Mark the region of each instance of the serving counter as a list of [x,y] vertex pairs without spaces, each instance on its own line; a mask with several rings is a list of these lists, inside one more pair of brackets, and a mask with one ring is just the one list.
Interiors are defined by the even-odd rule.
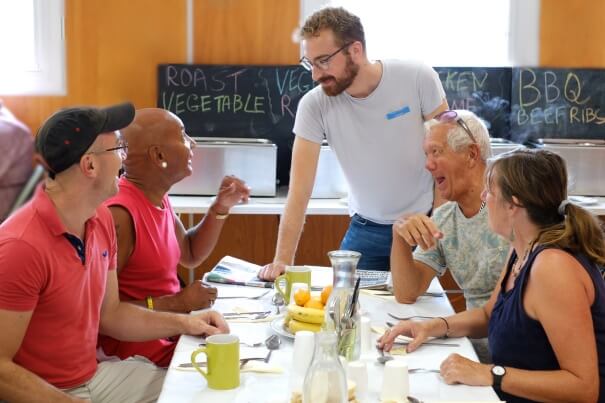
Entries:
[[[232,214],[282,214],[285,206],[287,192],[287,188],[280,188],[277,193],[277,197],[252,197],[247,204],[241,204],[233,207],[230,212]],[[180,214],[204,214],[208,209],[215,197],[189,196],[181,196],[171,195],[170,200],[176,212]],[[341,199],[310,199],[307,210],[307,215],[348,215],[348,206],[346,197]],[[570,200],[587,209],[597,216],[605,216],[605,197],[596,197],[570,196]]]

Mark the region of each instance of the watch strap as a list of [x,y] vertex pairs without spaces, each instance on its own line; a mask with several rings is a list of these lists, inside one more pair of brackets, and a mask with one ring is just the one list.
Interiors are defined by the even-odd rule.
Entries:
[[[500,391],[503,377],[507,374],[505,368],[500,366],[494,365],[491,370],[492,375],[493,379],[493,383],[492,386],[495,390]],[[502,375],[496,372],[500,372],[495,369],[502,370]]]

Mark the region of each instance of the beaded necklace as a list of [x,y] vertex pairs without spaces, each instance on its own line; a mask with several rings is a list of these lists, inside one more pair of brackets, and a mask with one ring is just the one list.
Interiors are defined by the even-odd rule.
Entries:
[[524,263],[525,262],[537,239],[534,239],[528,243],[528,247],[526,248],[522,258],[517,260],[513,265],[511,272],[511,276],[514,282],[518,276],[519,275]]

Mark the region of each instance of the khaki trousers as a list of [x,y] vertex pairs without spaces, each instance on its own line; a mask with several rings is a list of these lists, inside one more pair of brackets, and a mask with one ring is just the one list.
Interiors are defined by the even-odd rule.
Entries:
[[73,396],[85,399],[89,399],[94,403],[113,403],[117,402],[132,403],[154,402],[158,399],[166,373],[165,369],[157,367],[145,357],[135,356],[122,361],[116,359],[99,363],[95,375],[86,383],[78,387],[63,390]]

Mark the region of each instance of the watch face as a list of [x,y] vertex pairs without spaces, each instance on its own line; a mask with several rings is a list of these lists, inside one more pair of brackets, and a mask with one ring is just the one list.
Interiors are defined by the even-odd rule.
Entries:
[[494,366],[492,369],[492,373],[499,376],[503,376],[506,372],[504,368],[501,366]]

